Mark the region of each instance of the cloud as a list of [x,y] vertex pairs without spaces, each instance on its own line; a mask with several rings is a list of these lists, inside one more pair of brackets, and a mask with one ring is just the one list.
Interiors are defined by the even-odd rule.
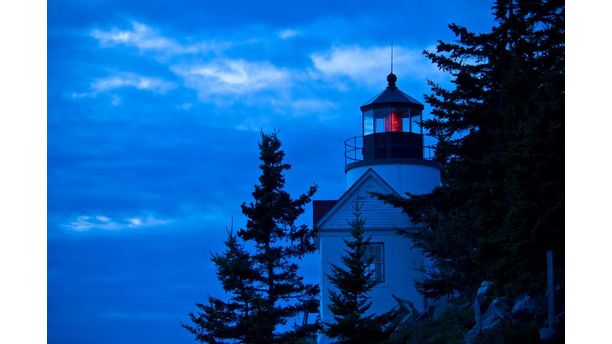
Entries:
[[104,223],[111,221],[109,220],[111,219],[105,216],[99,215],[95,217],[96,219],[97,220]]
[[114,220],[109,217],[102,215],[79,215],[74,218],[63,225],[63,227],[71,231],[78,232],[84,232],[92,230],[103,230],[114,231],[137,228],[144,228],[162,226],[171,223],[171,220],[150,215],[134,217],[130,217]]
[[[175,84],[160,78],[140,75],[133,73],[116,73],[116,74],[101,78],[96,79],[89,85],[89,89],[83,92],[72,92],[66,95],[67,98],[73,100],[80,100],[86,98],[92,98],[96,97],[100,94],[120,89],[131,88],[143,91],[147,91],[159,94],[163,94],[172,89],[176,88]],[[115,94],[110,94],[111,105],[116,106],[121,106],[122,98]]]
[[134,88],[140,90],[144,90],[162,94],[175,87],[177,87],[171,82],[169,82],[160,78],[144,76],[131,73],[120,73],[108,77],[96,79],[90,86],[91,90],[98,92],[102,92],[120,88]]
[[121,30],[114,28],[109,31],[104,31],[97,29],[92,30],[91,36],[99,40],[102,44],[113,45],[117,44],[122,45],[134,46],[142,50],[151,49],[157,50],[177,48],[178,44],[172,40],[162,37],[148,26],[137,22],[132,22],[132,30]]
[[287,39],[292,38],[300,34],[301,34],[301,32],[291,29],[285,29],[279,32],[278,33],[278,37],[284,40]]
[[[133,88],[162,94],[172,88],[179,87],[194,90],[200,102],[211,103],[220,108],[233,107],[237,105],[256,108],[266,106],[276,112],[285,114],[289,108],[294,115],[319,113],[338,107],[327,98],[335,91],[345,93],[356,88],[379,88],[386,84],[385,78],[390,68],[390,50],[389,46],[363,45],[345,45],[314,48],[282,64],[275,54],[282,51],[279,46],[287,43],[278,40],[287,40],[307,32],[310,38],[321,32],[305,27],[287,27],[281,30],[265,27],[255,33],[249,30],[242,30],[221,38],[221,43],[214,43],[215,39],[203,37],[197,44],[182,44],[178,36],[163,35],[157,30],[140,22],[133,22],[128,29],[93,30],[90,35],[97,39],[102,46],[130,46],[153,54],[162,67],[175,74],[182,81],[179,86],[159,78],[141,76],[127,73],[112,75],[92,82],[90,92],[72,94],[72,99],[121,88]],[[394,69],[399,78],[400,86],[406,81],[424,85],[427,77],[438,81],[443,74],[422,54],[422,49],[405,48],[400,46],[395,48]],[[188,112],[197,101],[186,97],[172,106]],[[254,33],[267,37],[266,44],[253,40]],[[111,104],[115,106],[122,104],[122,99],[115,95]],[[270,40],[271,34],[279,38]],[[330,38],[318,37],[328,42]],[[222,45],[224,49],[214,49]],[[214,50],[212,54],[204,53]]]
[[[381,79],[390,72],[390,47],[375,46],[367,47],[352,45],[350,46],[334,47],[326,51],[311,54],[310,58],[316,71],[325,79],[342,78],[347,78],[359,84],[380,84]],[[396,47],[394,51],[394,73],[402,77],[417,79],[424,79],[430,77],[438,76],[442,74],[422,53],[421,49],[411,49]]]
[[132,29],[124,30],[120,30],[115,27],[110,30],[106,31],[95,29],[90,32],[91,36],[99,41],[104,46],[110,46],[121,45],[130,47],[134,47],[142,51],[156,51],[165,54],[191,54],[216,51],[225,47],[228,43],[208,42],[200,42],[193,44],[182,44],[173,39],[160,35],[158,31],[144,24],[137,22],[132,22]]
[[275,66],[265,61],[248,61],[240,59],[226,59],[213,62],[190,65],[172,67],[173,72],[183,78],[187,87],[195,89],[201,99],[208,99],[212,96],[219,95],[242,95],[273,88],[286,87],[291,83],[291,73],[287,70]]

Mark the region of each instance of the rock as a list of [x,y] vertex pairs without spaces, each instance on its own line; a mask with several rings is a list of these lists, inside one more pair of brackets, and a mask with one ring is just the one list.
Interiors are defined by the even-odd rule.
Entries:
[[478,331],[476,328],[473,328],[465,334],[464,339],[465,344],[473,344],[475,341],[476,337],[477,337],[479,332]]
[[[509,317],[511,306],[507,298],[497,298],[492,301],[487,309],[484,313],[481,318],[481,331],[489,330],[494,328],[501,324],[502,321]],[[468,344],[474,343],[475,340],[479,333],[477,326],[476,326],[469,331],[468,331],[464,337],[465,343]]]
[[540,329],[540,340],[543,342],[553,341],[556,337],[557,332],[555,328],[544,327]]
[[511,314],[514,319],[524,319],[531,316],[535,314],[537,307],[535,300],[527,294],[523,294],[515,303],[512,309]]
[[478,300],[482,309],[487,308],[490,298],[492,294],[492,289],[493,283],[489,281],[483,281],[480,286],[477,292],[476,297]]
[[[473,303],[475,319],[475,326],[469,331],[468,331],[464,337],[465,343],[469,344],[474,342],[479,333],[485,328],[484,325],[489,326],[492,320],[491,318],[496,318],[497,313],[496,310],[497,306],[492,305],[498,300],[494,300],[489,306],[488,304],[492,294],[492,283],[489,281],[483,281],[477,291],[475,299]],[[482,309],[488,309],[483,316],[482,314]]]
[[491,302],[491,303],[484,314],[483,314],[481,322],[482,330],[492,329],[498,325],[505,319],[509,316],[510,308],[510,304],[506,298],[497,298]]

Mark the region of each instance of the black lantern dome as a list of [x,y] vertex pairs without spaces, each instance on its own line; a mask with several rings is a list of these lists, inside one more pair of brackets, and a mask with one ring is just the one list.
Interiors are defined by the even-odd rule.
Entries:
[[364,112],[376,108],[380,109],[391,106],[402,107],[407,107],[414,108],[415,112],[424,110],[424,105],[419,102],[412,97],[402,91],[396,86],[397,76],[391,72],[387,77],[388,85],[385,89],[369,101],[360,107],[361,111]]
[[363,125],[363,160],[380,159],[423,159],[423,133],[420,125],[424,105],[399,89],[396,85],[397,78],[395,74],[391,73],[387,76],[388,85],[384,90],[367,103],[361,106]]

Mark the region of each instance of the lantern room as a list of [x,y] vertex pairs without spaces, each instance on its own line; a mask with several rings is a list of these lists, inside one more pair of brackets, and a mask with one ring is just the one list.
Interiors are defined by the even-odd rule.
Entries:
[[413,98],[400,90],[396,85],[397,77],[392,73],[387,76],[388,85],[386,89],[360,108],[362,112],[363,160],[392,158],[397,159],[411,158],[423,159],[423,132],[421,124],[424,106]]

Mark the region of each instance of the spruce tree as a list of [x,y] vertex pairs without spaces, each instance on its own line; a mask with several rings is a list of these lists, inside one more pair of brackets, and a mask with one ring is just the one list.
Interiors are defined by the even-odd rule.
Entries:
[[369,292],[380,282],[374,279],[374,271],[368,270],[375,257],[366,257],[366,249],[370,242],[364,235],[363,229],[365,221],[362,217],[358,206],[356,205],[354,211],[355,218],[350,223],[352,240],[344,240],[346,247],[344,254],[341,258],[343,265],[331,264],[331,273],[326,276],[338,290],[330,290],[330,304],[329,308],[333,315],[334,322],[328,322],[324,324],[324,332],[328,337],[336,339],[338,343],[386,343],[395,328],[395,313],[391,311],[378,315],[368,313],[371,303],[368,296]]
[[432,259],[435,267],[426,280],[418,284],[419,290],[427,296],[434,297],[458,292],[471,297],[482,280],[494,281],[500,292],[511,295],[523,292],[543,293],[545,289],[545,254],[550,249],[556,252],[559,272],[563,270],[564,233],[564,1],[497,0],[493,8],[496,24],[488,33],[475,33],[454,23],[449,26],[458,39],[452,42],[439,42],[435,51],[425,53],[441,69],[451,74],[454,88],[448,90],[430,81],[433,93],[425,98],[433,108],[433,118],[425,121],[422,126],[438,140],[436,157],[442,164],[442,185],[428,195],[410,195],[408,200],[387,196],[381,198],[402,208],[414,221],[426,224],[426,230],[406,234]]
[[258,296],[253,283],[255,277],[250,255],[240,243],[236,234],[230,228],[225,244],[226,248],[224,254],[212,254],[211,261],[217,266],[217,276],[221,283],[224,290],[232,297],[227,302],[217,298],[209,297],[207,305],[198,304],[196,305],[202,311],[198,314],[189,313],[194,326],[182,325],[194,335],[197,341],[210,344],[224,343],[231,338],[241,343],[256,343],[257,329],[253,317],[261,301]]
[[252,194],[253,201],[241,204],[242,212],[247,218],[246,226],[235,234],[230,231],[225,244],[227,250],[221,255],[213,255],[212,260],[217,268],[217,275],[230,299],[226,301],[210,297],[207,305],[197,305],[200,310],[199,314],[191,314],[193,326],[183,325],[195,335],[198,341],[212,343],[293,343],[312,337],[319,328],[319,324],[307,324],[290,328],[287,321],[303,313],[316,313],[318,309],[318,285],[305,283],[298,272],[298,260],[306,254],[314,252],[315,248],[314,240],[316,233],[306,225],[297,225],[296,221],[316,191],[316,186],[312,186],[306,193],[294,199],[285,189],[285,172],[291,166],[283,162],[284,154],[277,132],[266,134],[262,132],[259,144],[261,176]]

